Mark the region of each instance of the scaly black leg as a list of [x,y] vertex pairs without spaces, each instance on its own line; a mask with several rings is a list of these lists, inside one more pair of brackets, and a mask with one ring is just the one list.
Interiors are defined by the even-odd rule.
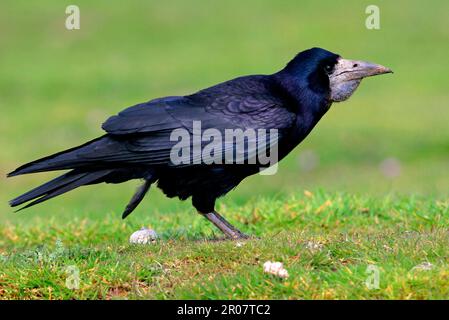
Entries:
[[243,233],[233,226],[226,220],[225,220],[218,212],[214,211],[206,214],[200,213],[201,214],[218,228],[229,238],[234,240],[241,239],[245,239],[249,238],[248,236]]

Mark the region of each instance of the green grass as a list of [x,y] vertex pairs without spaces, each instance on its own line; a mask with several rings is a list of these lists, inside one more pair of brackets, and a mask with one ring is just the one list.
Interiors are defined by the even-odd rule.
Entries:
[[[422,1],[300,1],[238,0],[222,1],[127,1],[126,5],[104,1],[76,0],[81,12],[81,30],[68,32],[64,27],[66,2],[44,0],[39,2],[1,1],[0,8],[0,251],[2,255],[0,273],[0,298],[43,298],[136,297],[133,283],[149,298],[263,298],[448,298],[447,247],[449,183],[449,65],[446,61],[449,50],[449,1],[436,0],[423,8]],[[54,176],[46,173],[8,179],[4,176],[20,164],[77,145],[102,134],[100,124],[109,116],[128,106],[160,96],[186,94],[236,76],[277,71],[299,51],[318,45],[349,58],[373,61],[392,68],[396,74],[365,80],[350,101],[334,105],[306,140],[282,162],[276,176],[252,176],[218,203],[223,212],[243,229],[261,238],[236,248],[233,242],[205,240],[215,238],[210,226],[193,212],[190,203],[166,198],[154,188],[139,208],[125,222],[120,219],[121,211],[133,193],[136,183],[85,187],[15,215],[8,206],[7,201]],[[150,225],[162,235],[161,242],[151,247],[129,247],[127,237],[143,225]],[[291,274],[287,282],[262,275],[262,263],[270,259],[282,260]],[[64,267],[72,263],[80,268],[82,281],[80,291],[71,291],[64,287]],[[365,29],[365,7],[376,3],[381,9],[381,30]],[[381,269],[380,290],[367,290],[364,284],[366,266],[372,262]],[[401,166],[396,175],[387,175],[382,164],[391,157]],[[312,253],[303,247],[308,240],[323,243],[323,251]],[[427,261],[435,265],[433,270],[416,272],[412,267]],[[302,197],[303,190],[325,189],[311,198]],[[62,240],[64,248],[54,253],[56,239]],[[327,200],[333,203],[328,207],[321,207]],[[315,159],[306,166],[307,158]]]
[[[147,245],[131,245],[127,243],[129,235],[141,225],[125,225],[113,216],[100,222],[92,220],[74,220],[63,225],[42,221],[29,229],[14,225],[5,225],[1,231],[0,292],[3,298],[44,299],[218,299],[447,299],[449,295],[449,258],[447,250],[449,239],[447,228],[449,221],[449,203],[430,199],[388,197],[379,199],[343,194],[311,193],[272,200],[259,200],[242,207],[224,207],[220,209],[244,230],[259,237],[248,241],[236,242],[223,240],[205,220],[191,212],[180,212],[169,215],[158,215],[140,222],[149,224],[161,234],[158,243]],[[263,262],[268,261],[282,261],[290,274],[288,279],[282,279],[263,273]],[[65,287],[67,266],[77,266],[80,274],[79,290],[71,290]],[[365,284],[369,264],[379,269],[379,287],[370,289]],[[433,264],[432,270],[423,270],[414,267],[426,262]]]

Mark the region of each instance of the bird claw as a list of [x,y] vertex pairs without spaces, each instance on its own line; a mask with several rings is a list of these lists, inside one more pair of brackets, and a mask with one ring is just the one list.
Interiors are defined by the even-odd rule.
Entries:
[[217,212],[215,210],[214,212],[203,214],[202,215],[211,222],[226,235],[226,237],[232,240],[236,240],[249,239],[250,237],[240,231],[232,225]]

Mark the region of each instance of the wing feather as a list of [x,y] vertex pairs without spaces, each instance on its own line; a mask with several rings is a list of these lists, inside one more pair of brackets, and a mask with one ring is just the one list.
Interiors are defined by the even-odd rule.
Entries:
[[[297,116],[287,108],[282,101],[268,90],[266,85],[256,77],[245,77],[232,80],[216,86],[201,91],[193,95],[161,98],[133,106],[108,119],[102,127],[110,136],[118,140],[125,145],[127,151],[119,154],[110,154],[105,157],[112,161],[120,161],[133,163],[156,164],[165,164],[170,165],[170,151],[177,142],[170,139],[171,133],[176,129],[186,129],[192,136],[194,121],[200,121],[202,132],[207,129],[215,129],[221,132],[223,137],[226,129],[242,129],[279,129],[279,140],[283,133],[291,127]],[[220,152],[224,154],[232,149],[237,152],[234,142],[221,143]],[[246,158],[255,151],[249,150]],[[202,147],[209,142],[201,141]],[[195,139],[191,136],[192,144]]]

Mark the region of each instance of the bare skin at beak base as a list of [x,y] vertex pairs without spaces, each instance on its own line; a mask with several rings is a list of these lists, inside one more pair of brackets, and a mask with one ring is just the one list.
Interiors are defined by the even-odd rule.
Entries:
[[362,80],[364,78],[393,72],[390,68],[370,62],[340,58],[335,66],[333,72],[329,76],[331,94],[330,99],[334,102],[340,102],[349,98],[357,88]]

